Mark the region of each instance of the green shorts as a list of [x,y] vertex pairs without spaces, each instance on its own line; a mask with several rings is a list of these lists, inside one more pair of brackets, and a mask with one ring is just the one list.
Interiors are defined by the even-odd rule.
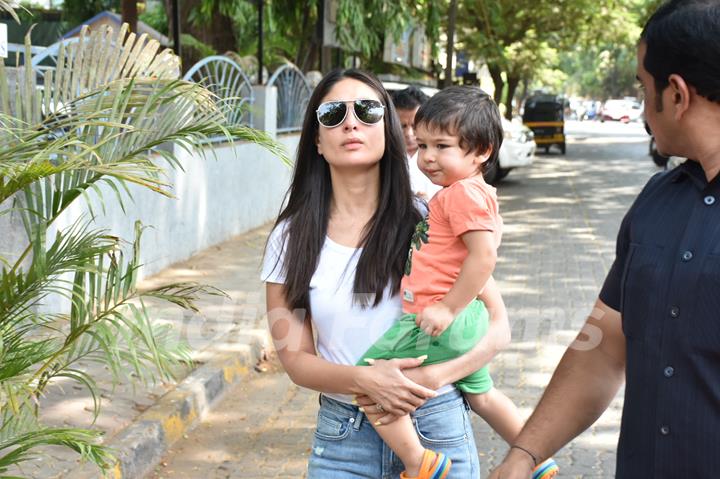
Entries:
[[[413,358],[425,355],[429,356],[422,365],[428,365],[447,361],[462,355],[472,349],[488,331],[489,316],[484,304],[478,300],[474,300],[463,310],[440,336],[429,336],[415,325],[415,314],[403,314],[394,325],[379,338],[361,358],[357,365],[367,365],[364,359],[368,358],[377,359]],[[456,387],[465,393],[481,394],[490,390],[494,386],[488,367],[484,367],[455,383]]]

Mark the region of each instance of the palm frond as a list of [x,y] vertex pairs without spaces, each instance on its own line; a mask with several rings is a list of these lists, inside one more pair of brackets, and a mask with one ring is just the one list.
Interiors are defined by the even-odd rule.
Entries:
[[0,9],[9,13],[17,23],[20,23],[20,20],[13,8],[6,0],[0,0]]
[[[144,302],[156,298],[196,312],[199,296],[224,294],[217,289],[195,284],[179,283],[139,292],[136,286],[142,228],[138,223],[129,254],[120,239],[93,228],[85,217],[47,241],[48,227],[76,200],[95,195],[104,209],[108,190],[122,208],[124,197],[130,197],[129,184],[135,184],[170,197],[173,191],[166,179],[166,168],[182,168],[173,152],[159,146],[169,142],[188,151],[204,153],[208,140],[220,136],[258,143],[289,164],[286,152],[265,134],[246,127],[228,127],[224,109],[229,106],[200,85],[179,80],[179,60],[168,50],[161,51],[158,42],[130,34],[124,25],[116,35],[110,28],[83,29],[77,42],[61,45],[55,67],[36,71],[29,60],[20,70],[14,94],[10,95],[4,66],[0,62],[0,204],[13,202],[0,213],[19,212],[27,234],[27,248],[15,262],[2,261],[0,274],[0,475],[13,465],[28,459],[36,447],[55,444],[69,447],[103,468],[110,460],[105,450],[93,444],[98,434],[84,430],[44,428],[37,420],[39,401],[48,386],[61,377],[86,386],[93,398],[97,415],[99,404],[96,381],[81,365],[90,360],[108,365],[115,379],[132,372],[145,381],[170,378],[179,365],[189,360],[189,350],[170,326],[153,322]],[[71,306],[68,314],[44,314],[38,308],[50,294],[67,299]],[[31,57],[29,37],[26,37],[26,59]],[[7,0],[0,0],[0,9],[8,10]]]
[[23,434],[6,441],[0,442],[0,473],[6,473],[10,467],[35,457],[32,451],[40,446],[49,446],[56,445],[68,447],[78,452],[83,460],[89,460],[105,470],[113,463],[114,458],[107,448],[97,444],[101,433],[89,430],[69,428],[44,428]]

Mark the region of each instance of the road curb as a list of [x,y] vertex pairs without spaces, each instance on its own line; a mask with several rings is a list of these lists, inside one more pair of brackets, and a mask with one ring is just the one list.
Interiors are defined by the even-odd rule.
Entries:
[[[240,382],[257,362],[265,357],[270,345],[269,334],[264,330],[252,330],[232,336],[233,341],[214,345],[213,349],[227,352],[204,364],[193,371],[172,390],[163,396],[152,406],[144,412],[106,444],[115,454],[117,462],[104,477],[115,479],[141,479],[153,470],[174,443],[194,427],[227,390]],[[82,474],[83,479],[98,476],[96,471],[94,475]]]

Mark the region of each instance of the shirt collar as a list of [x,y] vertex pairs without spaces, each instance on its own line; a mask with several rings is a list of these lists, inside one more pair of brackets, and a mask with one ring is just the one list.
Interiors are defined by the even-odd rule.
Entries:
[[673,175],[672,182],[679,182],[687,178],[688,178],[701,190],[706,188],[708,184],[704,171],[701,166],[697,161],[689,159],[675,168],[671,174]]

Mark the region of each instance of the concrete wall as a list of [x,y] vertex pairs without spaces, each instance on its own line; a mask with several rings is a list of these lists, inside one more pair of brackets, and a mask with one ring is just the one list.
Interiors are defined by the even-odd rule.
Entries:
[[[140,277],[151,275],[174,263],[188,258],[196,252],[266,223],[276,217],[289,184],[291,171],[285,164],[264,149],[253,144],[243,143],[205,148],[203,152],[176,152],[184,171],[170,169],[168,181],[173,185],[174,198],[168,198],[138,186],[131,186],[132,199],[125,202],[126,214],[117,203],[115,193],[108,187],[101,188],[107,206],[104,213],[96,194],[90,193],[96,218],[94,226],[108,229],[112,234],[132,241],[136,219],[151,227],[144,231],[141,252],[142,268]],[[58,219],[56,226],[62,229],[72,224],[79,217],[88,213],[86,202],[79,200]],[[299,135],[278,138],[288,151],[295,152]]]

